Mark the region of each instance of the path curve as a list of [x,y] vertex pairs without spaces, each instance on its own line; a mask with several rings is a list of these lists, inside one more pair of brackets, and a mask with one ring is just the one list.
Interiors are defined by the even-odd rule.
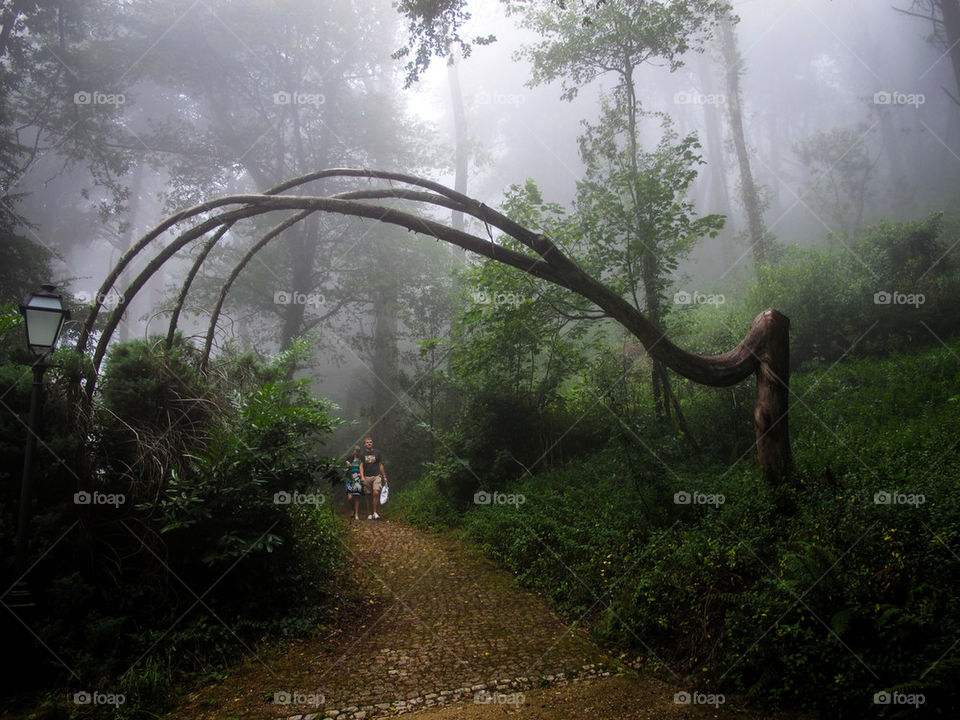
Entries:
[[[673,703],[675,689],[653,678],[637,676],[595,647],[583,630],[568,627],[539,596],[519,588],[513,576],[492,564],[473,546],[453,538],[429,534],[395,521],[351,521],[348,541],[350,570],[359,583],[360,606],[352,609],[333,640],[298,642],[266,669],[260,662],[249,661],[218,686],[200,691],[171,717],[210,720],[236,717],[359,720],[421,712],[438,717],[458,717],[442,713],[444,707],[456,705],[470,717],[516,715],[565,718],[572,709],[562,688],[608,702],[615,692],[621,700],[621,711],[608,710],[610,718],[695,717],[746,717],[730,708],[683,706]],[[551,702],[559,704],[555,716],[548,713]]]

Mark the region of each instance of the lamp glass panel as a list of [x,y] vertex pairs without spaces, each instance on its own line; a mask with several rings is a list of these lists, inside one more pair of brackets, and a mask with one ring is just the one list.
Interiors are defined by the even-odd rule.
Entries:
[[25,320],[27,329],[28,343],[31,347],[52,348],[55,342],[63,320],[62,308],[59,298],[33,297],[25,308]]

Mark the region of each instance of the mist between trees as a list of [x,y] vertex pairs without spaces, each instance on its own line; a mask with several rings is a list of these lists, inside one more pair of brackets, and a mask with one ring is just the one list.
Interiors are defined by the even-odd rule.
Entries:
[[[960,152],[960,7],[956,0],[724,2],[385,1],[15,2],[0,5],[0,266],[4,456],[2,540],[12,585],[30,374],[17,303],[42,282],[55,282],[73,311],[49,370],[28,546],[35,618],[16,627],[25,662],[7,690],[23,706],[45,692],[113,693],[130,715],[166,707],[179,656],[225,666],[244,654],[233,638],[301,636],[335,626],[344,568],[342,460],[368,434],[384,452],[397,514],[417,526],[457,528],[620,653],[654,652],[684,691],[740,694],[761,705],[851,717],[920,693],[927,709],[955,707],[957,606],[949,581],[957,561],[955,496]],[[210,597],[224,628],[193,615],[166,634],[209,573],[226,578]],[[262,591],[264,577],[279,587],[294,577],[316,589],[300,599]],[[173,253],[190,220],[210,229]],[[179,220],[140,251],[140,240],[171,215]],[[546,544],[582,583],[541,557]],[[294,185],[292,180],[329,168],[349,168]],[[711,383],[701,357],[719,356]],[[400,189],[410,176],[438,184]]]

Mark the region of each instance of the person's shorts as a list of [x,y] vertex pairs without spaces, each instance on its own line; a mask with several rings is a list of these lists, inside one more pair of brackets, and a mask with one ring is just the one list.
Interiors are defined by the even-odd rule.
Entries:
[[363,479],[363,489],[364,495],[379,494],[382,488],[382,477],[378,475],[376,476],[368,476]]

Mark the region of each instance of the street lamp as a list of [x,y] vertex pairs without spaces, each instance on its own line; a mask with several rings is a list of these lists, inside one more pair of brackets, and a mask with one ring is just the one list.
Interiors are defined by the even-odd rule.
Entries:
[[28,422],[28,431],[24,459],[18,522],[16,553],[16,569],[21,592],[11,591],[29,603],[29,596],[21,577],[25,571],[26,539],[32,493],[32,464],[40,422],[40,413],[43,374],[48,367],[43,361],[53,348],[65,320],[70,318],[69,311],[63,307],[62,297],[54,292],[55,285],[44,284],[21,304],[19,308],[24,320],[28,347],[38,358],[32,365],[33,375]]
[[19,310],[24,317],[28,346],[41,360],[53,349],[65,319],[69,319],[69,311],[63,308],[62,297],[54,292],[56,286],[49,284],[44,284],[21,304]]

